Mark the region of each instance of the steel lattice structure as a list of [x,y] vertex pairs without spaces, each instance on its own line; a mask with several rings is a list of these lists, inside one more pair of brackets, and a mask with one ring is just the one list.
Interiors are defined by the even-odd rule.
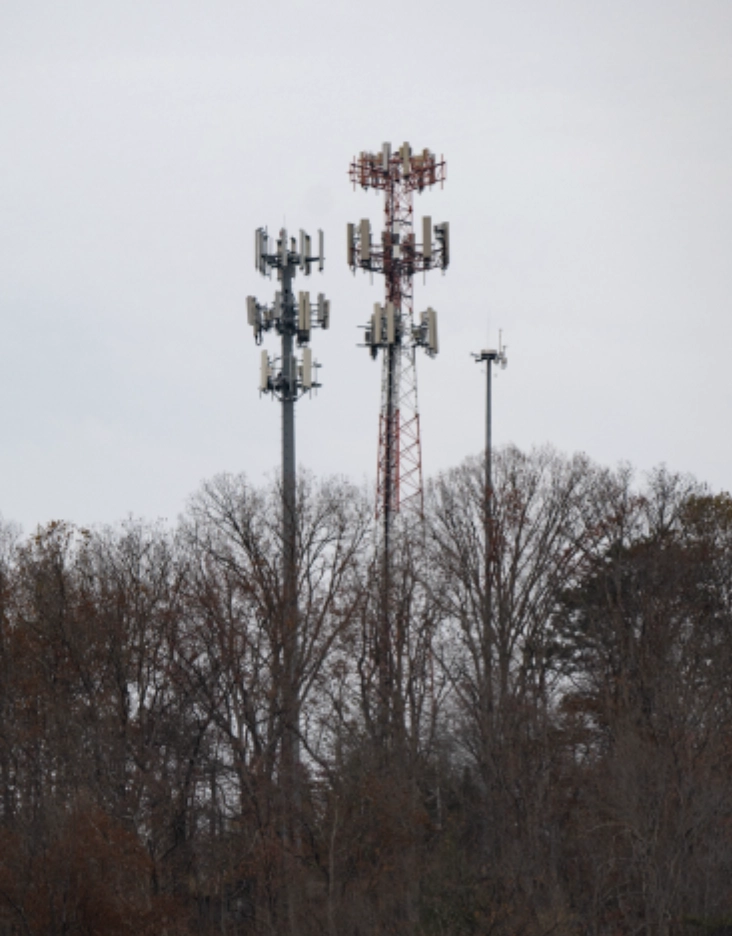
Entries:
[[445,223],[433,227],[430,217],[423,218],[421,244],[417,244],[414,232],[413,194],[446,180],[446,163],[426,149],[416,155],[407,142],[394,153],[386,143],[378,153],[363,152],[351,162],[349,175],[354,187],[384,191],[384,227],[380,243],[372,243],[370,222],[364,219],[358,225],[348,224],[348,262],[354,271],[358,268],[385,276],[385,306],[376,305],[370,322],[366,327],[366,345],[375,359],[382,350],[383,355],[377,472],[377,492],[376,515],[383,520],[387,544],[391,518],[403,509],[413,509],[421,515],[423,508],[421,446],[417,388],[416,349],[421,346],[432,357],[438,352],[436,312],[430,308],[416,320],[414,312],[413,274],[438,267],[444,270],[449,264],[449,225]]

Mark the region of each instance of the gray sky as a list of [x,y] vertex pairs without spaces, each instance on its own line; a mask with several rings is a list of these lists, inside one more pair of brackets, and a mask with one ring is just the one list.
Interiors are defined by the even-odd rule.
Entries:
[[134,515],[173,520],[203,478],[240,469],[259,482],[279,464],[279,406],[257,395],[258,352],[246,323],[245,296],[269,300],[275,286],[253,270],[253,231],[259,225],[326,230],[327,270],[306,285],[331,297],[333,328],[313,340],[324,386],[317,398],[298,403],[298,461],[314,471],[371,480],[375,470],[380,368],[355,343],[384,281],[347,272],[344,225],[366,216],[380,223],[382,199],[350,188],[346,169],[355,152],[405,140],[446,156],[448,184],[415,199],[415,213],[451,222],[452,260],[449,272],[415,280],[415,306],[440,310],[441,355],[418,362],[424,469],[428,476],[480,450],[483,438],[484,373],[469,358],[503,327],[510,367],[495,383],[494,438],[527,447],[549,441],[566,452],[582,450],[606,465],[628,459],[643,470],[663,461],[725,490],[732,486],[730,351],[732,347],[732,4],[727,0],[545,0],[343,3],[332,0],[161,2],[2,0],[0,21],[0,512],[27,528],[59,517],[88,525]]

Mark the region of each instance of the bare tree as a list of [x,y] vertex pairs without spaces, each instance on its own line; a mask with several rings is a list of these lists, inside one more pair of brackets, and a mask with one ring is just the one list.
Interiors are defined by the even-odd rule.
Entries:
[[614,925],[626,932],[662,936],[679,931],[685,919],[705,919],[722,904],[698,882],[729,868],[730,852],[717,837],[719,823],[727,820],[732,804],[724,776],[728,776],[730,717],[728,683],[730,606],[729,601],[729,534],[732,515],[726,500],[711,498],[694,480],[661,469],[652,474],[643,490],[635,491],[628,471],[607,477],[601,544],[577,587],[567,592],[557,624],[572,685],[565,694],[565,708],[580,728],[575,761],[583,766],[580,773],[583,828],[576,828],[578,852],[593,886],[577,885],[593,902],[584,909],[597,934]]
[[[587,499],[599,473],[583,455],[567,460],[548,447],[526,454],[510,446],[494,455],[493,520],[488,543],[484,531],[485,493],[483,464],[474,459],[439,477],[430,487],[428,513],[432,596],[443,618],[440,661],[449,679],[464,752],[463,762],[473,778],[468,790],[474,815],[473,846],[477,865],[490,869],[494,924],[539,932],[557,927],[566,911],[557,881],[558,829],[553,801],[562,754],[551,716],[559,695],[553,664],[554,641],[549,622],[560,595],[579,573],[594,534],[586,512]],[[499,905],[513,906],[518,899],[529,917],[505,917]],[[486,549],[492,551],[492,562],[486,563]]]
[[[298,614],[296,635],[288,633],[281,570],[281,497],[276,485],[264,492],[252,489],[243,477],[223,476],[206,485],[192,501],[182,529],[190,554],[188,586],[190,633],[181,658],[188,675],[190,690],[209,711],[217,732],[218,763],[216,769],[219,801],[227,822],[249,830],[231,863],[232,880],[255,880],[257,921],[270,929],[284,916],[283,895],[292,912],[313,834],[307,778],[328,755],[332,740],[324,713],[329,689],[324,681],[324,670],[345,645],[358,599],[352,580],[366,544],[370,525],[365,500],[349,483],[334,479],[317,486],[305,475],[298,488]],[[289,779],[287,739],[293,731],[303,752],[296,787]],[[251,873],[254,868],[270,868],[266,875]]]

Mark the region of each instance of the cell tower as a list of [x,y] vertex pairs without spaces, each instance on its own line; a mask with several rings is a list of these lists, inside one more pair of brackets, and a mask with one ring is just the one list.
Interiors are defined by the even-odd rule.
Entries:
[[492,439],[492,364],[500,365],[501,369],[507,368],[507,346],[503,344],[502,334],[499,330],[499,349],[485,349],[478,353],[472,355],[476,362],[486,362],[485,469],[483,514],[484,524],[484,578],[485,582],[484,621],[487,634],[491,632],[493,616],[493,594],[492,581],[495,547],[495,541],[493,519],[493,503],[494,497],[492,467],[493,446]]
[[[274,269],[281,286],[271,305],[262,305],[252,296],[247,297],[248,322],[252,326],[256,343],[261,345],[263,333],[272,330],[281,335],[281,354],[279,358],[271,358],[266,350],[261,351],[259,392],[269,394],[282,402],[282,459],[284,571],[285,583],[294,575],[295,543],[295,504],[296,484],[294,418],[294,406],[299,397],[320,386],[316,378],[319,366],[313,359],[309,345],[313,327],[329,328],[330,304],[322,293],[318,295],[317,304],[313,307],[308,291],[300,291],[295,301],[292,284],[298,268],[308,277],[311,272],[311,265],[316,262],[321,272],[324,266],[324,240],[322,231],[318,232],[319,247],[317,256],[311,255],[311,238],[301,229],[298,246],[295,238],[288,239],[287,231],[283,228],[275,243],[264,227],[255,231],[255,266],[262,275],[269,277]],[[294,342],[303,349],[300,362],[294,351]]]
[[369,219],[347,226],[347,261],[355,273],[356,268],[384,274],[385,280],[385,305],[376,304],[369,323],[365,327],[365,343],[374,359],[383,350],[381,403],[378,451],[376,516],[383,520],[385,543],[387,551],[391,519],[403,509],[415,509],[421,516],[423,508],[421,449],[415,356],[417,347],[422,347],[433,358],[438,352],[437,314],[431,307],[421,313],[417,322],[414,314],[412,281],[415,273],[437,268],[446,269],[449,263],[449,223],[433,225],[430,217],[422,218],[422,243],[417,245],[413,228],[412,194],[446,180],[446,163],[427,150],[415,155],[407,142],[394,153],[386,142],[379,153],[363,152],[351,162],[349,175],[354,186],[384,191],[385,226],[379,242],[373,243]]
[[[261,393],[270,394],[282,404],[283,642],[285,669],[289,676],[281,707],[288,727],[285,736],[287,769],[294,778],[299,755],[298,740],[299,703],[296,690],[296,672],[298,652],[296,477],[294,410],[297,399],[321,385],[316,378],[319,365],[313,359],[309,345],[313,327],[328,328],[330,320],[330,303],[321,292],[313,305],[308,291],[300,291],[296,301],[292,286],[298,268],[308,277],[315,262],[322,273],[324,265],[324,240],[322,231],[318,231],[318,255],[312,256],[311,238],[301,229],[298,244],[295,238],[288,239],[287,231],[282,229],[276,241],[269,237],[265,227],[255,231],[255,267],[265,276],[270,276],[275,269],[280,286],[271,305],[262,305],[252,296],[247,297],[248,322],[252,326],[256,343],[261,344],[264,332],[274,331],[282,337],[280,358],[271,358],[265,349],[261,352],[259,389]],[[299,362],[294,347],[295,343],[303,349]]]

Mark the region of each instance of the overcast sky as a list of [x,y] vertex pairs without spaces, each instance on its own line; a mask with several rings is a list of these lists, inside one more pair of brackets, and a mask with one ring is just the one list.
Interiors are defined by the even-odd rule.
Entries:
[[484,375],[470,357],[503,329],[510,363],[494,384],[494,440],[528,446],[550,442],[566,453],[581,450],[608,466],[627,459],[643,470],[663,461],[722,489],[732,488],[732,372],[732,3],[728,0],[542,0],[350,3],[332,0],[161,2],[0,0],[0,513],[29,529],[55,518],[90,524],[134,516],[174,520],[201,481],[225,470],[262,482],[279,465],[280,407],[257,394],[259,352],[246,325],[246,295],[270,301],[275,285],[253,269],[254,228],[326,230],[326,270],[306,284],[332,298],[332,331],[314,335],[324,389],[297,405],[298,463],[315,471],[374,479],[381,367],[356,345],[373,303],[383,296],[383,279],[347,272],[344,224],[367,217],[380,226],[383,200],[350,187],[346,173],[353,154],[388,141],[443,153],[449,166],[446,186],[415,198],[415,214],[451,221],[452,259],[449,271],[415,279],[415,306],[439,309],[441,354],[418,362],[425,475],[456,464],[483,446]]

